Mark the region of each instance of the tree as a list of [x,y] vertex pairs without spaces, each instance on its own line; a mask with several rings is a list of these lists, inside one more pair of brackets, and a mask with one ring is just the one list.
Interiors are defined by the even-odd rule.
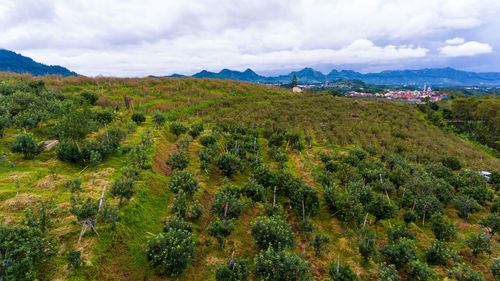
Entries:
[[40,280],[40,270],[47,261],[57,254],[57,245],[55,240],[49,237],[45,237],[40,229],[36,227],[22,226],[10,226],[0,225],[0,253],[1,257],[0,276],[5,280]]
[[146,118],[144,113],[142,112],[134,112],[131,117],[132,121],[134,121],[137,125],[141,125],[142,123],[146,121]]
[[414,238],[414,233],[409,230],[405,225],[399,222],[398,222],[393,225],[387,230],[387,235],[389,239],[389,241],[394,242],[401,238],[415,239]]
[[263,186],[257,183],[248,182],[248,183],[243,186],[242,190],[242,194],[247,197],[251,199],[253,203],[258,202],[263,202],[265,198],[264,194],[264,190],[265,191]]
[[482,232],[478,233],[471,233],[469,237],[465,241],[468,246],[473,250],[473,255],[476,256],[481,253],[484,252],[491,255],[491,251],[490,238],[486,233]]
[[500,280],[500,258],[495,258],[492,263],[490,268],[493,276],[494,276],[496,280]]
[[215,144],[217,140],[214,135],[208,134],[210,135],[204,135],[199,138],[199,143],[206,147]]
[[442,160],[443,165],[451,169],[452,170],[457,171],[461,169],[462,167],[462,166],[459,160],[455,157],[448,157]]
[[191,207],[190,218],[196,220],[200,218],[202,216],[203,212],[203,206],[198,202],[200,201],[196,201]]
[[314,248],[316,256],[320,256],[321,252],[325,250],[325,245],[329,243],[330,243],[330,238],[327,236],[321,233],[319,233],[315,235],[313,241],[310,242],[310,245]]
[[176,214],[180,217],[184,218],[186,216],[187,208],[187,202],[185,193],[183,190],[179,190],[179,191],[176,197],[174,198],[171,210],[171,213]]
[[76,163],[80,161],[82,161],[82,155],[78,148],[78,147],[75,142],[66,140],[62,140],[56,147],[55,152],[56,150],[56,155],[59,160],[69,162]]
[[389,200],[384,197],[380,195],[376,197],[376,198],[368,207],[368,211],[373,215],[375,216],[377,222],[380,220],[393,218],[397,216],[397,209],[395,205],[391,204]]
[[333,281],[354,281],[359,280],[359,279],[356,273],[351,269],[349,264],[339,264],[341,263],[336,264],[333,260],[328,267],[328,272]]
[[385,263],[381,263],[377,265],[377,273],[379,277],[382,281],[398,281],[402,278],[398,275],[396,268],[394,264],[390,264],[388,265]]
[[166,162],[166,164],[170,166],[172,170],[183,170],[188,167],[189,162],[189,159],[185,154],[183,150],[176,152],[173,154],[171,154]]
[[461,264],[456,266],[451,270],[447,271],[448,278],[452,278],[458,281],[484,281],[484,277],[483,276],[480,272],[474,270],[465,264],[463,263]]
[[244,205],[244,203],[240,198],[239,190],[235,187],[231,185],[226,185],[223,189],[219,189],[216,194],[214,200],[211,205],[211,212],[216,214],[220,217],[225,218],[237,218],[239,217]]
[[409,262],[416,259],[416,248],[412,240],[406,238],[402,238],[390,245],[380,249],[380,252],[386,257],[387,261],[395,265],[399,269],[401,268]]
[[310,272],[307,266],[307,262],[301,259],[297,254],[284,251],[285,250],[275,250],[271,247],[266,250],[259,253],[255,259],[255,274],[261,280],[290,281],[288,280],[304,281],[309,280]]
[[458,196],[454,201],[454,206],[459,212],[459,216],[463,218],[465,223],[466,222],[470,213],[473,213],[478,211],[481,210],[481,206],[477,203],[477,201],[472,198],[468,196]]
[[251,229],[251,233],[256,243],[258,248],[262,250],[270,247],[274,249],[283,249],[294,245],[294,236],[291,227],[280,217],[267,217],[261,216],[252,224]]
[[114,197],[119,197],[120,199],[120,205],[123,203],[123,199],[129,199],[134,195],[135,191],[134,187],[134,183],[131,179],[127,179],[123,180],[123,178],[120,178],[120,180],[115,180],[112,185],[110,191],[111,195]]
[[330,212],[336,214],[337,218],[341,221],[350,225],[354,227],[358,227],[363,221],[364,215],[363,217],[364,210],[363,205],[359,202],[357,198],[351,195],[340,190],[334,186],[330,186],[325,189],[323,195]]
[[193,125],[192,125],[188,133],[194,138],[198,137],[203,131],[204,129],[203,123],[199,122],[201,123],[197,123]]
[[217,267],[215,274],[215,279],[218,281],[245,281],[249,275],[248,262],[247,260],[231,259],[227,263]]
[[290,86],[291,88],[296,87],[298,83],[297,81],[297,77],[294,73],[293,75],[293,78],[291,83]]
[[449,241],[453,239],[456,235],[457,229],[456,230],[456,225],[449,220],[445,215],[440,214],[436,214],[431,217],[431,229],[435,235],[436,239],[443,241]]
[[234,174],[239,171],[242,171],[243,167],[241,161],[239,157],[231,153],[225,153],[216,158],[216,163],[217,167],[222,171],[225,176],[230,177]]
[[153,122],[159,127],[163,126],[166,121],[166,119],[165,115],[159,112],[155,112],[153,115]]
[[446,265],[450,259],[458,259],[458,254],[451,248],[447,247],[445,243],[438,240],[434,240],[431,244],[429,248],[426,249],[425,254],[426,261],[430,264],[435,265]]
[[192,173],[185,171],[175,171],[172,175],[169,182],[168,186],[171,192],[177,193],[181,190],[185,192],[189,197],[193,196],[195,192],[199,189],[199,184],[198,180],[194,177]]
[[375,232],[371,230],[367,229],[366,229],[361,233],[361,237],[358,243],[358,250],[362,256],[363,257],[363,261],[365,264],[369,262],[370,257],[375,256],[377,251],[375,242]]
[[500,231],[500,215],[497,213],[491,213],[482,218],[479,222],[479,223],[484,229],[485,227],[492,238],[496,233]]
[[21,153],[24,155],[24,159],[34,159],[34,157],[42,152],[45,147],[45,143],[39,143],[31,134],[23,133],[16,136],[16,140],[10,145],[10,150],[14,153]]
[[[319,200],[318,193],[316,190],[305,184],[301,183],[299,188],[294,190],[292,195],[288,197],[290,197],[290,204],[297,214],[304,215],[309,215],[313,216],[317,214],[319,210]],[[303,219],[305,220],[305,216]]]
[[426,281],[439,280],[438,276],[437,275],[433,269],[431,268],[425,263],[418,260],[414,260],[410,262],[410,265],[408,271],[408,280],[417,281]]
[[403,214],[403,218],[406,224],[407,225],[408,225],[413,222],[413,223],[416,222],[417,218],[416,214],[411,209]]
[[208,234],[216,238],[221,248],[223,247],[225,238],[230,235],[233,230],[235,229],[235,224],[234,226],[233,220],[221,220],[217,217],[216,220],[211,222],[208,229]]
[[154,236],[147,242],[146,256],[152,267],[164,274],[172,276],[182,271],[189,263],[194,258],[195,246],[194,238],[192,233],[183,229],[169,228],[167,231]]
[[97,93],[93,92],[94,91],[85,90],[79,95],[90,105],[95,105],[99,97]]
[[169,131],[177,136],[178,136],[187,132],[188,128],[186,127],[181,123],[177,122],[172,122],[169,127]]

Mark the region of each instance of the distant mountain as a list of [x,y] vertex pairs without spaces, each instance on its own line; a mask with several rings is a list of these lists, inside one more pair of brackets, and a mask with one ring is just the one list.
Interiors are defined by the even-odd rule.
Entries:
[[0,49],[0,71],[5,71],[19,73],[28,73],[36,76],[48,74],[53,74],[65,76],[77,76],[78,74],[69,70],[64,67],[56,65],[47,65],[40,63],[36,62],[30,58],[5,49]]
[[449,68],[443,68],[412,70],[390,70],[377,73],[371,73],[363,74],[358,72],[347,70],[338,71],[334,69],[326,75],[311,68],[305,68],[301,70],[292,72],[286,75],[271,77],[262,76],[249,69],[242,72],[225,69],[217,73],[204,70],[193,75],[193,77],[200,78],[209,78],[228,79],[246,81],[260,83],[290,83],[293,78],[293,74],[297,76],[299,84],[318,83],[322,83],[328,81],[334,81],[339,79],[350,80],[358,79],[366,83],[380,85],[422,85],[424,84],[438,86],[500,86],[500,73],[493,72],[485,73],[468,72]]

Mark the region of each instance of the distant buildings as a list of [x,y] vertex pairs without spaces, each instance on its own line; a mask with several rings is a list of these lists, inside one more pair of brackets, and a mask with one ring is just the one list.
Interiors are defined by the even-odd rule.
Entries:
[[389,91],[385,93],[366,93],[362,92],[350,91],[345,94],[348,96],[371,97],[381,97],[392,100],[403,100],[413,102],[421,102],[428,97],[431,102],[435,102],[443,99],[444,98],[448,98],[448,94],[438,95],[432,90],[430,86],[428,87],[424,84],[424,90],[420,91],[421,90],[415,90]]

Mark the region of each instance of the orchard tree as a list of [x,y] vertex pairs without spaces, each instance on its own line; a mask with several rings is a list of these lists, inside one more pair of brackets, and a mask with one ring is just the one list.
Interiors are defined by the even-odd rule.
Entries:
[[123,202],[124,198],[128,200],[129,199],[134,195],[135,191],[134,187],[134,183],[131,179],[127,179],[123,180],[123,178],[118,179],[120,180],[115,180],[112,185],[110,191],[111,195],[114,197],[119,197],[120,199],[119,205],[120,203],[120,206]]
[[25,133],[17,135],[15,140],[11,145],[10,143],[10,148],[13,153],[22,153],[25,159],[34,159],[34,157],[42,152],[45,147],[45,143],[39,143],[31,134]]
[[454,201],[454,206],[459,212],[459,216],[464,219],[464,222],[467,222],[470,213],[473,213],[478,211],[481,210],[481,206],[477,203],[477,201],[472,198],[468,196],[458,196]]
[[366,265],[371,257],[375,256],[377,251],[375,237],[375,232],[371,230],[367,229],[361,233],[361,238],[358,243],[358,249],[363,258],[363,261]]
[[377,196],[375,200],[369,205],[368,210],[371,214],[375,216],[376,220],[375,224],[378,220],[394,218],[397,216],[397,209],[395,205],[391,203],[388,199],[380,195],[378,196]]
[[178,151],[173,154],[171,154],[166,162],[166,164],[170,166],[172,170],[183,170],[187,167],[189,163],[189,159],[187,155],[185,154],[183,150],[179,150],[181,151]]
[[252,224],[251,229],[251,233],[259,249],[263,250],[269,247],[276,249],[283,249],[294,245],[294,236],[291,227],[280,217],[273,216],[275,217],[260,217]]
[[218,242],[220,247],[222,248],[224,244],[224,241],[231,233],[235,228],[235,226],[233,222],[233,220],[221,220],[217,217],[216,220],[211,222],[210,223],[208,230],[208,234],[214,237],[215,237]]
[[215,198],[211,205],[211,212],[216,214],[220,217],[226,219],[237,218],[239,217],[244,206],[244,202],[240,198],[240,190],[233,185],[229,184],[218,190],[215,196]]
[[431,217],[431,229],[435,235],[436,239],[447,242],[450,241],[455,238],[457,232],[456,225],[449,220],[445,215],[441,214],[436,214]]
[[249,274],[248,264],[248,260],[232,259],[227,262],[227,263],[217,267],[215,274],[215,279],[218,281],[246,281]]
[[479,223],[484,229],[485,227],[492,238],[496,233],[500,231],[500,215],[497,213],[491,213],[482,218],[481,219]]
[[377,274],[381,281],[397,281],[401,280],[401,278],[398,274],[398,273],[394,264],[390,264],[388,265],[385,263],[379,263],[377,266]]
[[431,244],[429,248],[426,249],[425,254],[425,258],[428,263],[432,265],[446,265],[450,259],[458,259],[458,253],[448,246],[443,242],[439,240],[434,240]]
[[464,263],[457,265],[451,270],[447,271],[448,278],[452,278],[458,281],[485,281],[484,277],[481,273],[481,272],[473,270],[473,269]]
[[328,272],[332,280],[337,281],[355,281],[359,280],[359,279],[355,271],[351,269],[350,265],[346,263],[347,264],[340,264],[339,260],[336,264],[333,260],[328,267]]
[[500,256],[499,258],[495,258],[492,263],[490,267],[491,271],[493,275],[496,279],[496,280],[500,280]]
[[176,197],[174,198],[173,203],[171,209],[171,213],[176,214],[180,217],[184,218],[186,216],[187,208],[187,204],[186,195],[184,191],[180,189]]
[[410,210],[403,214],[403,218],[407,226],[411,223],[415,223],[417,219],[417,217],[414,211]]
[[317,214],[319,210],[319,201],[318,192],[314,189],[307,185],[302,183],[299,188],[294,190],[293,194],[291,194],[290,199],[290,205],[295,209],[296,213],[304,216],[304,221],[307,214],[313,216]]
[[199,188],[199,184],[198,180],[194,177],[192,173],[185,171],[175,171],[172,175],[169,182],[168,186],[171,192],[177,193],[181,190],[185,192],[188,196],[192,197]]
[[416,259],[416,248],[412,240],[405,238],[401,238],[393,244],[387,246],[380,249],[381,254],[386,257],[387,261],[396,266],[396,268],[400,269],[406,265],[409,262]]
[[98,94],[93,91],[88,90],[84,90],[80,95],[89,105],[95,105],[99,97]]
[[466,239],[466,243],[473,251],[473,255],[476,256],[484,252],[488,254],[492,254],[490,242],[490,238],[486,233],[481,231],[480,233],[471,233],[469,237]]
[[320,256],[321,254],[324,250],[329,250],[325,247],[329,242],[330,244],[330,238],[327,236],[321,233],[319,233],[315,235],[313,241],[310,242],[310,245],[314,248],[316,256]]
[[237,156],[231,153],[225,153],[218,156],[215,162],[218,168],[222,171],[225,176],[230,177],[234,174],[238,172],[243,170],[241,159]]
[[425,263],[418,260],[414,260],[410,262],[410,263],[408,271],[408,280],[415,281],[429,281],[440,280],[434,270],[431,268]]
[[177,136],[178,136],[187,132],[188,128],[186,127],[181,123],[177,122],[172,122],[169,127],[169,131]]
[[257,183],[249,182],[243,186],[242,190],[242,194],[248,198],[252,199],[253,204],[255,204],[255,202],[263,202],[265,198],[264,193],[264,187]]
[[307,266],[307,262],[301,259],[297,254],[288,252],[283,250],[275,250],[270,247],[268,249],[259,253],[255,259],[255,275],[261,280],[289,281],[292,280],[303,281],[308,280],[311,276],[310,272]]
[[166,121],[166,119],[165,115],[159,112],[155,112],[153,115],[153,122],[159,127],[163,126]]
[[137,125],[141,125],[142,123],[146,121],[146,117],[144,113],[142,112],[134,112],[131,117],[132,121],[134,121]]

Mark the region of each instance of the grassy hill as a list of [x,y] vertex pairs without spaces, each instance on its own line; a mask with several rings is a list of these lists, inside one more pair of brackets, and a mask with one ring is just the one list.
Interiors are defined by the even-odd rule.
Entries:
[[[39,272],[42,280],[215,280],[216,269],[230,260],[233,253],[236,260],[247,259],[250,280],[261,280],[255,262],[260,251],[252,233],[256,219],[269,211],[276,190],[276,204],[283,207],[278,218],[291,228],[294,243],[285,250],[307,262],[308,279],[330,280],[329,267],[339,259],[343,269],[347,263],[362,280],[377,280],[381,262],[393,263],[386,251],[401,241],[390,237],[397,230],[415,246],[414,258],[426,263],[426,251],[434,240],[432,213],[444,214],[456,227],[456,236],[445,244],[457,253],[456,259],[450,258],[445,265],[429,265],[442,278],[458,264],[464,263],[490,280],[494,278],[489,267],[498,255],[499,234],[488,240],[492,254],[479,253],[475,256],[465,240],[482,229],[478,222],[490,213],[494,186],[476,175],[479,170],[500,171],[500,160],[489,156],[479,148],[429,123],[421,112],[412,105],[380,100],[361,100],[333,97],[323,93],[293,94],[288,90],[242,82],[188,78],[155,78],[129,79],[70,77],[62,79],[52,76],[44,77],[45,86],[36,86],[30,77],[9,75],[0,79],[4,82],[1,94],[7,103],[12,98],[20,98],[17,90],[36,94],[39,88],[48,93],[43,101],[53,104],[34,126],[27,128],[12,108],[0,108],[13,115],[0,140],[0,220],[3,225],[22,225],[25,207],[40,211],[42,201],[54,204],[52,222],[44,236],[57,238],[58,250]],[[175,172],[167,161],[181,150],[188,160],[186,169],[199,183],[199,189],[186,202],[188,208],[185,220],[192,226],[195,254],[184,269],[175,275],[163,274],[152,266],[146,255],[148,241],[163,231],[169,218],[177,219],[178,211],[172,213],[172,204],[181,197],[169,188]],[[92,158],[74,162],[60,160],[59,149],[45,151],[28,161],[8,148],[25,129],[39,140],[57,139],[62,143],[76,141],[79,151],[107,141],[118,129],[126,133],[116,148],[102,156],[97,165],[90,165]],[[220,194],[231,191],[230,184],[240,189],[249,183],[263,185],[264,202],[253,203],[246,195],[238,195],[227,202],[242,202],[241,213],[232,220],[234,228],[220,246],[209,230],[211,223],[224,215],[211,210]],[[74,200],[99,199],[106,185],[104,197],[113,216],[101,212],[96,227],[99,236],[89,228],[78,244],[82,226],[71,211]],[[94,119],[93,129],[80,139],[70,141],[60,132],[67,116],[80,111],[84,119],[73,119],[82,124]],[[121,205],[119,197],[112,197],[111,187],[125,178],[123,171],[131,166],[140,166],[140,173],[133,181],[134,194]],[[465,194],[482,204],[482,209],[470,214],[465,223],[454,201]],[[367,235],[367,229],[375,234],[374,243],[377,252],[365,262],[358,249],[359,244]],[[73,249],[80,252],[87,265],[75,270],[67,269],[66,255]],[[374,203],[385,199],[396,212],[394,217],[377,219]],[[403,280],[408,280],[415,266],[405,263],[396,269]],[[81,178],[82,191],[71,193],[66,181]],[[319,253],[312,242],[319,233],[328,239]],[[98,98],[94,105],[81,101],[88,90],[96,93]],[[413,208],[418,218],[404,226],[403,215]],[[445,159],[456,159],[463,166],[455,171],[442,165],[451,166]],[[193,208],[198,201],[204,211],[199,218],[193,218]],[[192,130],[176,135],[174,129],[180,124]],[[140,150],[146,159],[144,165],[135,164]],[[204,125],[200,137],[192,132],[200,122]],[[134,126],[137,113],[143,113],[146,119]],[[111,121],[99,114],[107,110],[114,113]],[[131,110],[125,108],[125,97],[131,98]],[[226,155],[236,158],[235,163],[221,160]],[[325,194],[335,194],[333,202],[326,200]],[[210,146],[206,136],[213,136],[216,142]],[[166,117],[166,123],[157,122],[159,114]],[[228,177],[227,166],[237,170]],[[204,162],[200,163],[200,155],[207,155]],[[348,198],[342,203],[336,198]]]

